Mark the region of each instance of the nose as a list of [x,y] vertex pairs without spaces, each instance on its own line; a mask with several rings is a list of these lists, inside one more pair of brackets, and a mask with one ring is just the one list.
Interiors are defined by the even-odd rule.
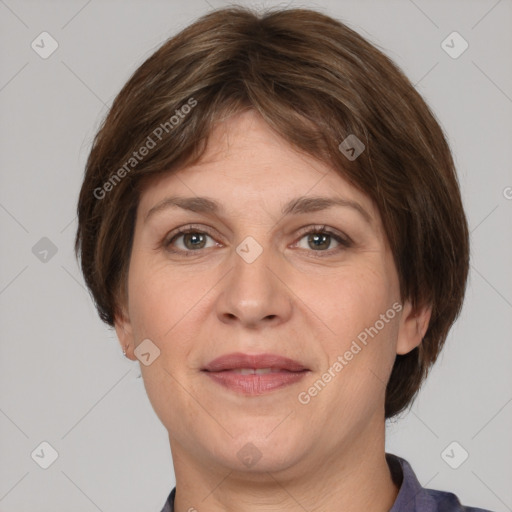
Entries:
[[291,317],[293,306],[292,293],[287,285],[287,276],[285,260],[272,253],[271,249],[265,248],[253,262],[242,253],[233,251],[233,267],[224,280],[217,299],[216,309],[219,320],[227,324],[238,324],[243,327],[253,329],[259,329],[271,325],[275,326],[287,321]]

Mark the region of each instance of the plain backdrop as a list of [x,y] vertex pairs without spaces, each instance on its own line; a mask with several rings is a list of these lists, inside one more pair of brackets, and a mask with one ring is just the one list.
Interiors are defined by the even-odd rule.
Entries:
[[[124,359],[114,332],[101,323],[86,290],[73,254],[77,197],[91,140],[118,91],[133,72],[162,42],[208,11],[228,4],[222,0],[154,1],[32,1],[0,0],[0,46],[1,166],[0,209],[1,244],[0,291],[1,322],[0,387],[0,512],[159,511],[175,481],[166,432],[149,405],[136,363]],[[463,503],[503,512],[512,511],[512,270],[512,4],[511,0],[449,1],[406,0],[384,1],[323,1],[311,2],[246,2],[252,6],[295,6],[316,8],[347,23],[394,59],[429,103],[447,134],[455,156],[471,232],[471,272],[464,310],[451,332],[446,347],[410,412],[388,426],[387,451],[408,458],[423,486],[456,492]],[[449,35],[450,46],[470,45],[455,59],[441,45]],[[466,451],[469,456],[456,470],[447,463],[446,453],[460,462]],[[57,43],[59,47],[48,58],[42,58],[41,37],[47,52]],[[51,460],[52,448],[59,456],[46,470],[40,465]]]

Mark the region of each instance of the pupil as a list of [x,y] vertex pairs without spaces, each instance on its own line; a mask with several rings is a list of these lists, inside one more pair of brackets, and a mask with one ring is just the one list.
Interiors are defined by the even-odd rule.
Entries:
[[[197,248],[201,242],[200,238],[204,235],[202,235],[198,233],[190,233],[185,235],[185,243],[187,246],[187,241],[192,242],[191,246]],[[198,244],[194,242],[199,242],[199,244]]]
[[[310,235],[309,240],[314,242],[313,243],[316,248],[324,248],[323,245],[325,245],[328,247],[329,243],[328,242],[330,235],[322,234],[323,235],[316,234],[312,234],[314,235]],[[318,241],[320,241],[320,244],[317,244]],[[327,239],[327,244],[326,242]]]

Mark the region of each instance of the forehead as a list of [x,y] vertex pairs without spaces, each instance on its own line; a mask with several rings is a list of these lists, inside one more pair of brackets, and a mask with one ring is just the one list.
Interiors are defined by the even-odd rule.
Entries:
[[170,195],[187,197],[206,196],[213,198],[226,210],[238,211],[237,206],[248,208],[257,204],[280,211],[290,199],[305,196],[326,197],[356,202],[368,213],[372,223],[378,220],[378,214],[372,201],[368,196],[347,182],[332,166],[296,149],[267,125],[260,115],[251,110],[233,116],[215,126],[210,135],[205,151],[196,163],[171,172],[152,177],[144,184],[140,198],[139,211],[143,218],[158,203]]

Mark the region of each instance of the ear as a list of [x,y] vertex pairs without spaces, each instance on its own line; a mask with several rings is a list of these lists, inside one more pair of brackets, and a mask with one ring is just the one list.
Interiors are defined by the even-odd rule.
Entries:
[[126,357],[135,362],[136,358],[134,355],[134,339],[133,335],[132,326],[128,315],[124,310],[116,314],[114,318],[114,325],[118,339],[122,349],[126,351]]
[[430,321],[432,310],[432,306],[419,306],[413,309],[412,304],[407,300],[404,304],[399,326],[396,349],[397,354],[402,355],[406,354],[421,344],[427,330]]

